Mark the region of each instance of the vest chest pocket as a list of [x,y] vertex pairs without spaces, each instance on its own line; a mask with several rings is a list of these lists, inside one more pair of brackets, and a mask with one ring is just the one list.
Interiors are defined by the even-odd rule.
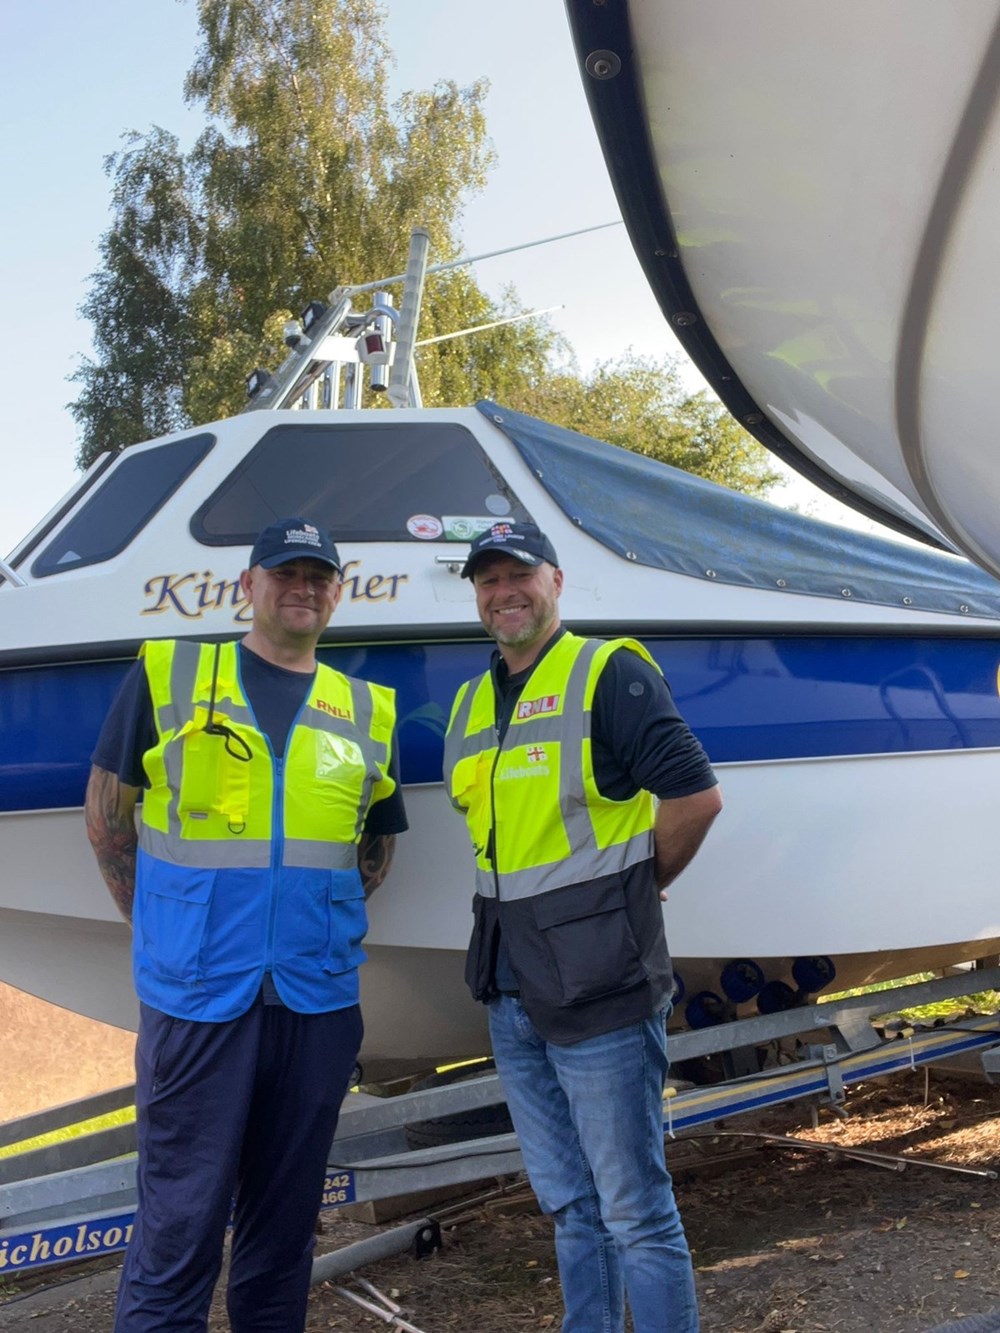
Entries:
[[174,740],[182,743],[182,764],[177,810],[183,819],[203,819],[212,814],[240,817],[245,822],[249,802],[250,764],[237,759],[226,751],[226,737],[206,732],[201,725],[192,722],[185,725]]
[[624,992],[643,983],[647,976],[628,916],[623,885],[618,880],[604,881],[561,889],[542,895],[533,901],[535,921],[559,980],[561,994],[557,1002],[567,1006]]
[[482,864],[487,856],[492,820],[491,806],[489,797],[492,771],[496,756],[496,749],[490,749],[479,754],[474,758],[466,758],[456,765],[452,779],[450,796],[453,804],[464,813],[477,860]]
[[367,770],[367,764],[361,747],[355,740],[333,733],[316,731],[314,735],[315,776],[322,782],[361,783]]

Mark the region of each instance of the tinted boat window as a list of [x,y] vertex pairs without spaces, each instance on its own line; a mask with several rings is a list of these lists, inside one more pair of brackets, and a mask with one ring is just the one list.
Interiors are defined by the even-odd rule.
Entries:
[[150,449],[126,454],[98,489],[91,494],[81,508],[34,562],[31,572],[38,578],[104,561],[124,550],[211,449],[215,437],[210,434],[200,434]]
[[388,424],[384,425],[281,425],[270,430],[198,511],[190,527],[197,540],[210,545],[251,545],[260,531],[274,520],[300,514],[331,530],[338,540],[378,541],[443,540],[466,541],[501,517],[526,522],[530,517],[467,429],[453,424]]

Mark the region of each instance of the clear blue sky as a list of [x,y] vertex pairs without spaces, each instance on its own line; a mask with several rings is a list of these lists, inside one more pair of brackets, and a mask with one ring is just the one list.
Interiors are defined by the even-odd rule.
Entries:
[[[182,103],[182,84],[197,44],[195,0],[49,0],[45,5],[6,4],[0,14],[0,100],[6,132],[0,143],[0,171],[6,187],[0,213],[0,268],[5,316],[0,327],[0,360],[8,396],[0,442],[0,551],[5,552],[58,500],[74,479],[75,425],[65,406],[77,391],[66,379],[90,348],[89,327],[76,313],[98,261],[96,245],[109,220],[109,190],[101,165],[124,131],[159,124],[190,144],[204,122]],[[488,126],[500,161],[484,194],[469,203],[464,228],[466,253],[480,253],[615,219],[618,214],[579,79],[562,0],[388,0],[389,34],[397,59],[393,90],[430,86],[439,77],[465,83],[489,77]],[[679,350],[647,287],[622,227],[480,264],[477,278],[490,291],[512,282],[528,307],[565,306],[551,318],[570,338],[583,368],[632,348],[657,355]],[[358,283],[382,276],[359,272]]]

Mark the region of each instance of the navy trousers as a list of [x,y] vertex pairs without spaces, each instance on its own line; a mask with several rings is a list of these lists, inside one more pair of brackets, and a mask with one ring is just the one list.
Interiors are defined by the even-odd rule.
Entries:
[[361,1043],[362,1023],[358,1006],[314,1016],[260,1003],[230,1023],[205,1023],[176,1019],[142,1005],[137,1051],[138,1212],[118,1291],[114,1333],[205,1333],[209,1306],[221,1265],[224,1238],[232,1207],[233,1230],[227,1306],[233,1333],[301,1333],[304,1327],[315,1230],[331,1141]]

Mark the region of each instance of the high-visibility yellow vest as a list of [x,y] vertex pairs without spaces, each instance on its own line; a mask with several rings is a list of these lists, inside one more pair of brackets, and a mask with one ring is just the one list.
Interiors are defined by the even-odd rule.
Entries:
[[220,1021],[244,1011],[253,1001],[265,970],[271,970],[280,998],[300,1012],[318,1012],[356,1002],[361,943],[367,924],[356,852],[369,806],[395,789],[388,772],[394,721],[393,692],[319,665],[306,700],[289,734],[284,759],[275,759],[241,686],[238,646],[150,640],[141,649],[159,738],[143,759],[150,785],[143,799],[133,928],[136,987],[141,999],[175,1016]]
[[495,692],[490,672],[460,688],[453,707],[445,744],[445,783],[453,805],[465,815],[476,856],[476,889],[479,894],[512,901],[615,873],[653,856],[654,798],[646,791],[621,802],[602,796],[595,783],[591,737],[592,703],[600,673],[612,652],[633,651],[655,666],[648,652],[635,640],[598,641],[566,632],[541,659],[523,687],[501,746],[498,742]]

